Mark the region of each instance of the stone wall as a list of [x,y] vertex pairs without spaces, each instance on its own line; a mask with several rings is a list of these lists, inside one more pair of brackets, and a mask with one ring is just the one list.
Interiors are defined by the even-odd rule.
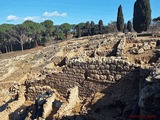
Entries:
[[64,96],[68,95],[67,94],[67,89],[77,86],[79,87],[79,94],[81,98],[84,97],[89,97],[92,93],[99,92],[119,81],[122,79],[126,79],[130,80],[131,79],[135,79],[139,72],[139,67],[129,63],[124,60],[113,57],[109,58],[103,57],[99,57],[97,58],[91,58],[87,60],[79,59],[75,59],[69,60],[68,64],[67,65],[63,67],[63,69],[61,73],[54,73],[47,75],[45,79],[41,80],[27,81],[26,84],[27,89],[26,94],[26,98],[32,100],[34,100],[36,95],[40,93],[44,92],[47,90],[55,89],[59,92]]
[[124,48],[126,43],[126,37],[122,37],[124,38],[120,39],[119,44],[117,47],[117,56],[123,56],[124,52]]

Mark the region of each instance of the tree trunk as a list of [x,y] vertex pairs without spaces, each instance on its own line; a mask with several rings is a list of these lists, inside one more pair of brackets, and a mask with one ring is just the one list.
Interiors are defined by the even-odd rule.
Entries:
[[35,41],[36,47],[38,47],[38,45],[37,41]]
[[24,50],[23,47],[23,43],[21,43],[21,50],[23,51]]
[[10,47],[11,53],[13,50],[13,45],[11,43]]
[[7,46],[8,52],[11,52],[10,47],[11,46]]
[[5,46],[5,51],[7,54],[8,51],[7,46]]

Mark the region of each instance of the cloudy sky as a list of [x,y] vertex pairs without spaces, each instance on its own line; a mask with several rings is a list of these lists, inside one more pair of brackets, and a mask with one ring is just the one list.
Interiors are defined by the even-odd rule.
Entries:
[[[32,20],[36,22],[41,22],[48,19],[53,20],[54,24],[61,24],[65,22],[77,24],[77,23],[89,21],[94,21],[96,24],[101,18],[104,22],[104,24],[106,24],[112,21],[115,21],[117,16],[117,9],[120,4],[122,5],[125,21],[132,20],[133,16],[133,7],[135,0],[0,0],[0,24],[6,23],[17,24],[24,22],[26,20]],[[160,3],[160,0],[150,0],[151,2],[152,14],[152,18],[160,16],[160,11],[159,7]]]

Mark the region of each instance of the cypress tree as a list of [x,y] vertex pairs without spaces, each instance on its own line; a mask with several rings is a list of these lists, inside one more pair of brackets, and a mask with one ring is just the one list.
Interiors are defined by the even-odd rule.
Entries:
[[126,33],[127,31],[127,24],[124,24],[123,33]]
[[129,32],[132,32],[132,25],[131,21],[128,21],[127,24],[127,28]]
[[134,9],[133,20],[133,27],[136,32],[141,33],[143,31],[147,31],[151,22],[151,11],[150,4],[150,0],[137,0],[134,5]]
[[87,21],[86,24],[87,35],[89,36],[91,33],[91,26],[89,21]]
[[98,25],[99,29],[99,33],[102,34],[103,32],[103,21],[101,20],[100,19]]
[[90,24],[91,28],[91,35],[95,34],[94,33],[95,24],[92,20],[91,22],[91,26]]
[[79,25],[77,27],[77,36],[78,38],[81,37],[81,29]]
[[117,21],[117,30],[120,32],[122,32],[124,27],[124,20],[122,8],[121,4],[118,8]]

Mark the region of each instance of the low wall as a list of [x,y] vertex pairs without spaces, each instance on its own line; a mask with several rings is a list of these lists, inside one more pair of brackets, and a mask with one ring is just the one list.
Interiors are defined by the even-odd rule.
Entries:
[[[44,92],[47,90],[55,89],[64,96],[68,95],[67,94],[67,89],[72,88],[70,87],[78,86],[79,88],[79,93],[80,97],[89,97],[92,93],[99,92],[110,86],[115,83],[123,79],[134,80],[132,79],[137,79],[140,73],[139,71],[139,67],[129,63],[124,60],[113,58],[100,57],[98,58],[92,58],[86,61],[85,61],[78,59],[69,60],[68,64],[64,67],[61,73],[54,73],[46,76],[46,78],[42,80],[38,80],[30,81],[26,82],[27,91],[26,92],[26,98],[30,100],[34,100],[36,95],[40,93]],[[44,87],[47,86],[49,87]]]

